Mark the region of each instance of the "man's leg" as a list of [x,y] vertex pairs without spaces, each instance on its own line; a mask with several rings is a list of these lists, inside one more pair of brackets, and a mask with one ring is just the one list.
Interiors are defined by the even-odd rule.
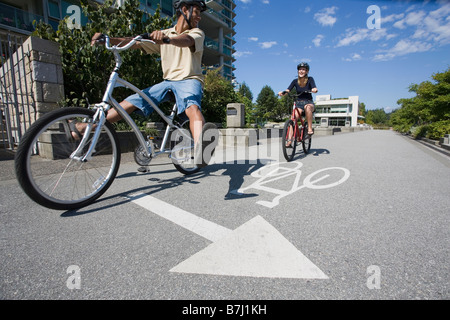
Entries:
[[214,124],[210,123],[205,124],[205,120],[198,106],[196,105],[192,105],[186,109],[185,113],[189,118],[190,124],[190,128],[192,135],[194,139],[194,161],[197,166],[201,168],[206,166],[210,161],[218,142],[219,136],[217,128]]
[[[118,121],[122,119],[121,115],[113,108],[111,108],[108,112],[106,119],[111,123],[117,122]],[[138,108],[126,100],[125,100],[120,103],[120,104],[125,111],[129,114],[130,114]]]
[[[82,123],[74,122],[73,126],[74,125],[77,131],[72,131],[72,137],[76,140],[82,139],[80,135],[83,135],[87,125],[86,123]],[[118,112],[113,108],[111,108],[108,112],[106,119],[108,122],[113,123],[118,121],[122,119],[122,118]],[[128,114],[130,114],[138,108],[129,102],[124,100],[120,104]]]
[[192,105],[186,109],[185,113],[186,115],[189,119],[191,132],[194,139],[194,143],[197,143],[198,140],[202,131],[202,129],[205,123],[205,120],[202,113],[197,105]]

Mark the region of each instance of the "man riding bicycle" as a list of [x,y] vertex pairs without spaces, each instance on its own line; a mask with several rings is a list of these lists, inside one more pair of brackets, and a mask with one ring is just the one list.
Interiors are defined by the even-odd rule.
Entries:
[[315,93],[319,92],[316,86],[315,81],[313,77],[307,77],[310,69],[309,63],[303,62],[297,65],[298,74],[298,78],[293,80],[286,91],[279,92],[279,96],[282,96],[288,93],[295,87],[298,96],[295,105],[296,112],[295,113],[296,121],[305,113],[308,126],[308,135],[313,135],[314,133],[312,126],[313,114],[315,110],[314,104],[312,96],[310,92]]
[[[189,119],[190,128],[195,144],[195,163],[200,167],[206,166],[211,155],[204,157],[203,153],[208,143],[218,144],[218,137],[216,133],[214,141],[201,141],[202,133],[209,129],[217,129],[216,125],[209,123],[205,124],[205,120],[201,111],[201,101],[203,93],[204,77],[201,63],[203,54],[203,45],[205,38],[205,33],[197,27],[201,19],[201,12],[206,10],[205,0],[177,0],[173,3],[177,14],[177,22],[174,27],[164,30],[153,31],[149,36],[155,43],[143,41],[135,44],[131,49],[139,49],[149,54],[160,53],[164,81],[142,90],[157,105],[170,99],[169,91],[173,92],[177,105],[179,115],[185,114]],[[137,110],[148,116],[153,112],[153,108],[137,94],[128,97],[120,104],[128,114]],[[82,124],[71,124],[73,139],[79,139],[83,130]],[[107,116],[108,122],[116,122],[122,118],[115,109],[109,109]],[[127,43],[131,39],[123,38],[110,38],[110,42],[114,45]],[[92,38],[91,45],[100,43],[105,37],[100,33],[96,33]]]

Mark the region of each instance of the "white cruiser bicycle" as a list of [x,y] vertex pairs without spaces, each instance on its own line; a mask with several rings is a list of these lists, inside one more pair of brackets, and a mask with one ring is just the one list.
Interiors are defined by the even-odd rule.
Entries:
[[[168,153],[177,171],[187,175],[195,173],[201,170],[194,160],[194,144],[188,122],[176,118],[178,105],[174,105],[170,115],[166,115],[138,88],[119,77],[119,70],[122,63],[120,52],[130,48],[139,41],[149,41],[145,35],[139,35],[123,46],[111,46],[109,37],[105,36],[105,48],[113,52],[116,64],[111,74],[101,103],[86,108],[74,107],[62,108],[52,111],[38,119],[27,131],[22,138],[15,157],[15,170],[18,181],[25,193],[38,204],[55,210],[72,210],[89,205],[101,196],[111,185],[115,178],[119,168],[121,157],[120,144],[116,133],[112,125],[106,121],[106,114],[112,106],[130,126],[139,143],[134,155],[135,161],[141,166],[148,166],[153,157]],[[155,151],[155,145],[150,137],[145,138],[131,117],[112,96],[114,88],[120,86],[129,88],[147,101],[167,124],[159,151]],[[72,138],[70,126],[71,121],[85,122],[87,126],[82,138],[78,141]],[[218,138],[217,131],[209,134],[210,141]],[[203,141],[208,135],[204,133]]]

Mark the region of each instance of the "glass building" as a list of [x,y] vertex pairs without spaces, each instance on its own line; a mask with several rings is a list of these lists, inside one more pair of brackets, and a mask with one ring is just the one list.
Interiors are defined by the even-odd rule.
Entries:
[[[202,19],[200,23],[200,28],[203,29],[206,35],[203,63],[206,69],[213,68],[221,68],[223,76],[231,81],[235,78],[234,73],[235,68],[233,64],[235,60],[233,56],[235,52],[235,14],[234,10],[236,5],[234,0],[206,0],[208,9],[202,15]],[[60,20],[67,16],[71,16],[79,5],[78,0],[0,0],[0,30],[7,30],[14,34],[28,36],[33,30],[33,20],[37,21],[42,20],[50,24],[56,29]],[[170,17],[174,16],[173,7],[173,0],[140,0],[142,10],[150,14],[154,13],[159,4],[163,15]],[[87,18],[81,14],[79,23],[82,25],[87,23]],[[116,5],[120,5],[124,0],[117,0]],[[100,0],[96,2],[103,3],[103,0]]]

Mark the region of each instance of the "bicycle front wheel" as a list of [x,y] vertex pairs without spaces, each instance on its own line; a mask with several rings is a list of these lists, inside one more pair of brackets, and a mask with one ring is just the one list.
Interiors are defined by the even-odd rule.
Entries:
[[308,130],[306,122],[305,125],[303,129],[303,135],[302,144],[303,150],[305,154],[308,154],[310,150],[312,142],[312,136],[310,135],[308,135]]
[[282,137],[282,146],[283,154],[285,158],[288,162],[292,160],[295,154],[296,148],[296,143],[297,145],[295,134],[295,124],[293,120],[287,120],[284,126]]
[[[120,147],[115,131],[110,123],[106,122],[102,129],[99,139],[91,156],[85,160],[79,160],[87,152],[92,140],[94,128],[82,150],[80,144],[81,140],[73,139],[69,126],[70,121],[74,121],[93,124],[94,111],[82,108],[61,108],[45,115],[36,121],[23,136],[17,151],[15,161],[15,169],[17,178],[23,190],[32,200],[45,207],[58,210],[71,210],[83,207],[93,202],[109,188],[117,173],[120,162]],[[80,157],[74,158],[73,153],[78,149]]]

